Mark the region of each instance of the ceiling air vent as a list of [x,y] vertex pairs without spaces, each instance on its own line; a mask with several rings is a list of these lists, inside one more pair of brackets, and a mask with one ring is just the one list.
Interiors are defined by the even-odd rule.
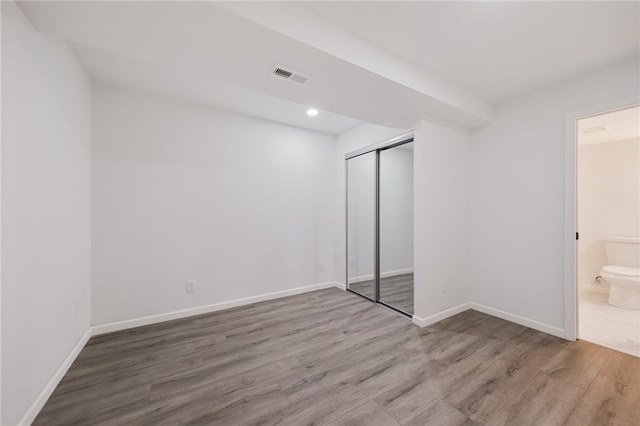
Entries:
[[272,71],[272,74],[278,77],[292,81],[300,84],[304,84],[308,82],[311,78],[295,71],[278,66],[275,66]]

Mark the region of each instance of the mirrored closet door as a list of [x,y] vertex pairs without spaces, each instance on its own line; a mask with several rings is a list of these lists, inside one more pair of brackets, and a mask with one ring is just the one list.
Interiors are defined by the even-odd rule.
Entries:
[[385,304],[412,315],[414,310],[413,275],[413,142],[386,149],[380,151],[379,156],[379,251],[380,268],[379,291],[379,300]]
[[376,152],[369,152],[348,160],[347,171],[347,242],[347,280],[349,289],[369,299],[376,300],[375,289],[375,241],[376,187],[375,183],[376,175]]
[[413,135],[407,134],[389,141],[362,149],[346,155],[347,221],[347,288],[351,291],[408,315],[413,315],[413,145]]

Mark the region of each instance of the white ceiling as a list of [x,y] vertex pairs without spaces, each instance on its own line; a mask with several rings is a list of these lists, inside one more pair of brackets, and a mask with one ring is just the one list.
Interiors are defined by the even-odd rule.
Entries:
[[360,37],[402,58],[436,74],[492,102],[497,102],[570,76],[639,54],[640,50],[640,1],[524,2],[519,1],[427,2],[357,2],[305,2],[304,7]]
[[[639,54],[638,2],[589,2],[545,3],[515,2],[328,2],[324,3],[280,2],[91,2],[28,1],[18,3],[37,30],[68,40],[94,80],[174,97],[324,132],[339,133],[361,121],[405,129],[427,115],[471,129],[491,121],[491,103],[605,64]],[[309,83],[302,86],[273,77],[270,72],[276,63],[313,77]],[[303,114],[310,105],[322,110],[319,116],[312,119]]]
[[192,72],[189,78],[185,78],[181,70],[170,66],[159,67],[151,63],[77,44],[72,42],[71,46],[80,62],[94,81],[190,101],[203,105],[214,107],[313,130],[334,134],[338,134],[360,123],[358,120],[323,110],[317,117],[310,117],[305,113],[308,108],[317,106],[312,104],[306,105],[290,101],[286,99],[239,87]]
[[614,111],[607,113],[585,118],[578,121],[578,143],[580,146],[640,138],[640,106],[633,107]]

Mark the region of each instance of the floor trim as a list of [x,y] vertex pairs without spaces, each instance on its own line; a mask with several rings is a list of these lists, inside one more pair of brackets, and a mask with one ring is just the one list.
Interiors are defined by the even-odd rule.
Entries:
[[335,282],[335,287],[336,287],[342,290],[346,291],[347,289],[345,284],[340,282]]
[[415,315],[414,314],[412,318],[412,322],[420,327],[425,327],[467,310],[470,309],[469,303],[464,303],[453,307],[437,313],[424,318]]
[[[407,269],[393,270],[394,271],[381,272],[380,275],[381,278],[385,278],[408,274],[410,273],[414,273],[414,268],[405,268]],[[348,278],[350,283],[357,283],[366,281],[370,281],[374,279],[374,274],[368,274],[364,275],[352,277]]]
[[38,396],[18,423],[18,426],[29,425],[34,421],[40,411],[73,363],[92,335],[92,329],[90,326],[89,328],[74,347],[72,350]]
[[484,305],[473,302],[469,303],[471,309],[503,319],[515,323],[565,339],[567,338],[565,330],[560,328],[543,323],[520,316]]
[[336,282],[327,282],[285,290],[218,303],[159,314],[116,322],[92,326],[93,331],[92,335],[98,335],[131,328],[197,315],[204,314],[259,302],[305,293],[338,286]]
[[411,318],[413,323],[421,327],[425,327],[445,319],[469,309],[471,309],[518,324],[562,338],[567,339],[566,334],[564,329],[559,328],[520,316],[496,309],[488,306],[473,302],[467,302],[445,310],[424,318],[415,315]]

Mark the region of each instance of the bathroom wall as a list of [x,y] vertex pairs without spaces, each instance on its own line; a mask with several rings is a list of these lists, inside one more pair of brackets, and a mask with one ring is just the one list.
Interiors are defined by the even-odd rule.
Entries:
[[607,262],[603,237],[609,235],[640,236],[640,138],[626,140],[581,146],[579,140],[578,157],[578,227],[580,234],[578,249],[578,280],[581,285],[588,285],[607,288],[607,283],[595,284],[595,278],[601,269]]

